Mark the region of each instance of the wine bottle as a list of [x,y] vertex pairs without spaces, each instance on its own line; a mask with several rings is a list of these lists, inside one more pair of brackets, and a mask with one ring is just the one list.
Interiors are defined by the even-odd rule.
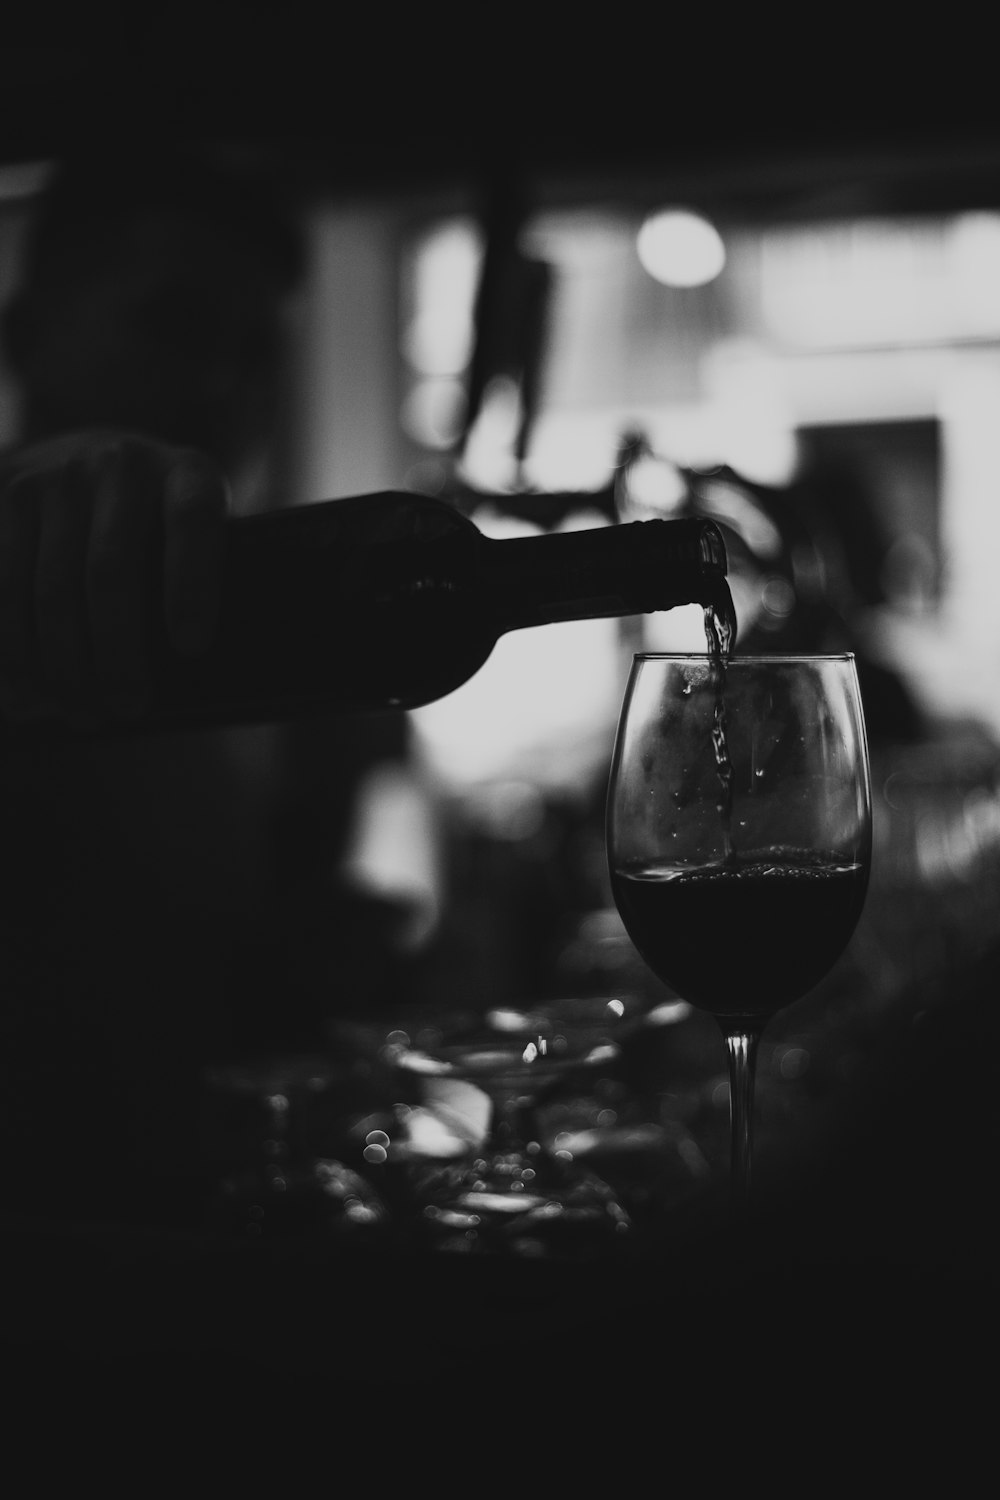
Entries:
[[199,656],[181,656],[169,650],[161,628],[154,646],[153,692],[141,720],[104,726],[109,732],[181,729],[282,721],[330,712],[415,708],[447,695],[474,675],[504,632],[558,621],[634,614],[692,603],[715,606],[728,600],[725,541],[713,521],[685,519],[641,522],[499,540],[485,536],[473,521],[446,502],[410,493],[389,491],[296,507],[227,521],[221,616],[213,645]]

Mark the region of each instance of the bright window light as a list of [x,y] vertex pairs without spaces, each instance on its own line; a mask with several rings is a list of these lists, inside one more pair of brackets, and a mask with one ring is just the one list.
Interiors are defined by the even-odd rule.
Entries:
[[715,227],[701,215],[685,209],[660,210],[647,217],[639,229],[636,245],[639,261],[650,276],[665,285],[682,288],[704,285],[717,277],[725,265],[726,253],[722,239]]
[[471,221],[459,218],[442,222],[420,239],[412,254],[409,272],[413,310],[401,333],[402,353],[412,369],[426,376],[453,376],[462,373],[471,355],[473,338],[473,309],[482,253],[481,235]]

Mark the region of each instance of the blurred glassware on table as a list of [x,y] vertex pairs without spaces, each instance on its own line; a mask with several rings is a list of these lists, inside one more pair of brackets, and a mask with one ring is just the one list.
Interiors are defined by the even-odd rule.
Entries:
[[556,1099],[573,1097],[578,1125],[582,1108],[591,1129],[601,1129],[602,1089],[626,1038],[641,1021],[643,1002],[625,995],[563,997],[521,1009],[499,1008],[479,1013],[429,1009],[398,1024],[374,1025],[354,1034],[355,1045],[368,1054],[369,1068],[392,1080],[396,1099],[385,1147],[389,1162],[404,1174],[416,1242],[447,1251],[579,1259],[617,1252],[631,1235],[631,1217],[609,1183],[575,1157],[567,1139],[557,1143],[544,1131],[540,1116]]

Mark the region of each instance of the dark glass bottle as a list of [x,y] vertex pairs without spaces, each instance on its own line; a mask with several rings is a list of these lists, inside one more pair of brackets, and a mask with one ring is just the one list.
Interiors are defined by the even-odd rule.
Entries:
[[500,636],[510,630],[570,619],[634,614],[692,603],[729,609],[724,537],[712,521],[686,519],[643,522],[501,540],[487,538],[471,520],[446,502],[406,492],[381,492],[229,521],[221,618],[213,647],[197,658],[177,656],[158,642],[153,697],[142,720],[125,728],[161,730],[288,720],[322,713],[419,707],[457,689],[483,665]]

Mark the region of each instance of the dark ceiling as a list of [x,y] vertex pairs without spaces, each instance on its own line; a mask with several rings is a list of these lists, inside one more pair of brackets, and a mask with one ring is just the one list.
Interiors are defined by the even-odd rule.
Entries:
[[[523,31],[499,38],[407,42],[390,18],[358,40],[289,46],[287,25],[268,46],[257,31],[253,47],[140,45],[116,50],[7,49],[0,111],[0,163],[45,160],[82,141],[179,135],[214,139],[266,152],[318,193],[346,196],[463,191],[500,172],[549,200],[681,198],[712,208],[721,217],[802,217],[842,213],[903,213],[1000,206],[1000,108],[993,78],[977,81],[977,58],[988,68],[992,50],[971,38],[957,63],[939,34],[915,52],[905,36],[875,54],[868,32],[834,46],[827,33],[808,43],[797,37],[766,49],[759,33],[749,51],[712,13],[700,38],[607,29],[567,45]],[[707,40],[713,21],[724,37]]]

